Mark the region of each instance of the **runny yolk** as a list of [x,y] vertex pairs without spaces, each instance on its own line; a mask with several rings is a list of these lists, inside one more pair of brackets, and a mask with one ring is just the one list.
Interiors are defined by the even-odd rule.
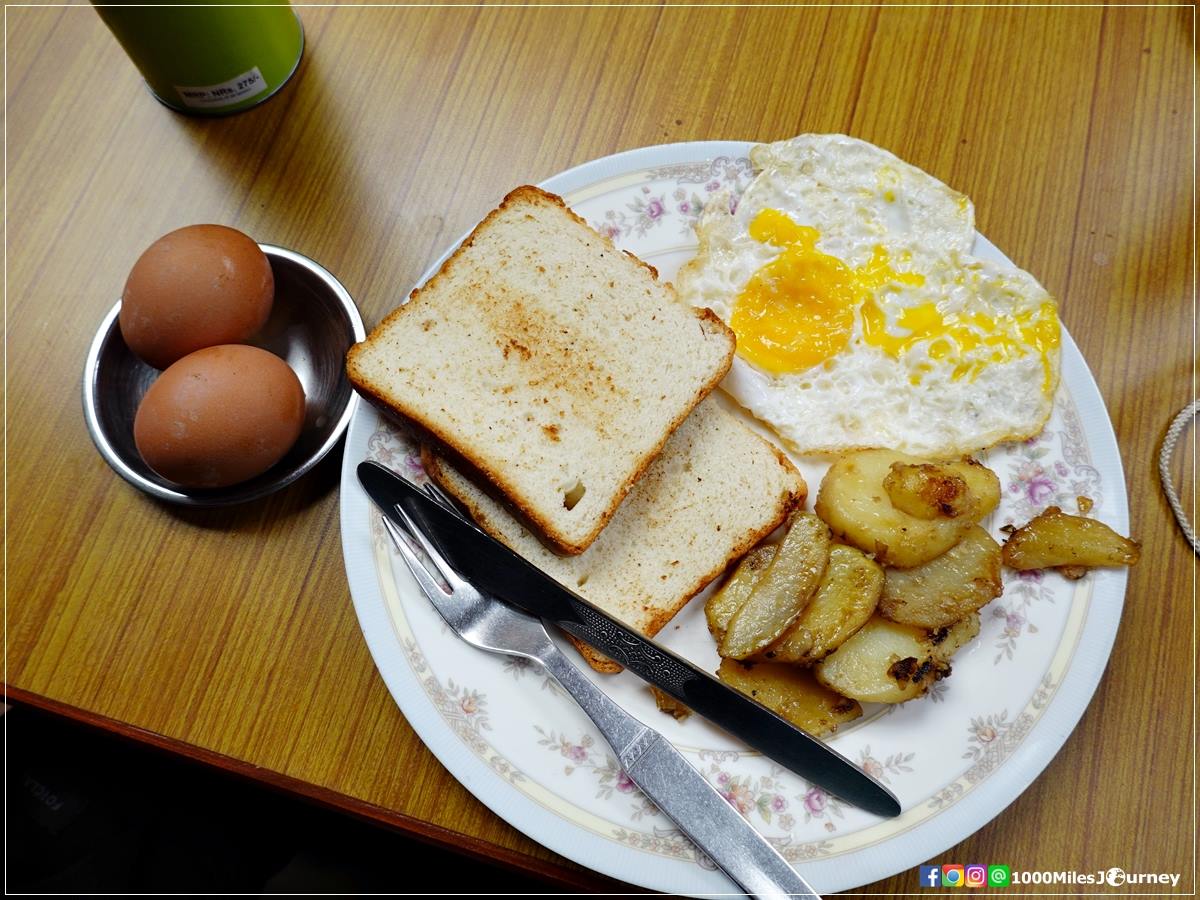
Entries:
[[[926,355],[931,360],[952,365],[951,380],[967,378],[973,382],[990,363],[1003,363],[1031,352],[1040,355],[1043,366],[1043,391],[1049,390],[1052,378],[1050,351],[1059,346],[1060,330],[1054,302],[1045,302],[1036,309],[1013,314],[1004,312],[943,315],[932,302],[902,309],[894,323],[908,332],[903,335],[892,334],[887,327],[887,316],[875,298],[869,298],[861,307],[864,343],[881,349],[897,360],[922,342],[926,342]],[[925,369],[910,378],[914,384],[919,384]]]
[[1044,302],[1036,309],[1013,314],[982,302],[972,312],[943,314],[933,301],[897,308],[889,302],[888,285],[922,286],[926,282],[921,274],[895,272],[884,247],[875,247],[870,262],[855,270],[815,247],[820,233],[812,227],[798,225],[780,210],[764,209],[751,221],[750,234],[754,240],[784,248],[782,253],[754,274],[734,304],[729,324],[737,336],[737,352],[756,367],[774,374],[803,371],[833,358],[847,346],[853,332],[856,312],[862,319],[862,341],[898,360],[922,344],[929,362],[918,363],[909,378],[916,385],[934,365],[950,367],[952,380],[974,379],[991,363],[1002,363],[1034,351],[1042,357],[1044,391],[1049,389],[1052,376],[1050,352],[1060,344],[1060,327],[1053,301]]
[[895,272],[883,247],[876,247],[871,260],[861,268],[851,269],[839,259],[817,249],[816,242],[821,235],[815,228],[799,225],[779,210],[765,209],[754,218],[749,229],[752,239],[784,248],[782,253],[755,273],[735,302],[729,323],[737,337],[738,353],[758,368],[776,374],[803,371],[842,352],[851,337],[856,310],[881,287],[894,283],[920,286],[925,281],[921,275]]

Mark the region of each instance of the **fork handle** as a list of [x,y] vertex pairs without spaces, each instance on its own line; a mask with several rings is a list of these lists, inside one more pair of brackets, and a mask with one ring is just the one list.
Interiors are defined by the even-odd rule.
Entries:
[[594,685],[565,655],[552,646],[539,658],[550,675],[570,694],[593,721],[616,752],[622,768],[633,782],[720,868],[745,892],[761,898],[805,897],[820,898],[771,845],[738,812],[661,734],[631,716]]

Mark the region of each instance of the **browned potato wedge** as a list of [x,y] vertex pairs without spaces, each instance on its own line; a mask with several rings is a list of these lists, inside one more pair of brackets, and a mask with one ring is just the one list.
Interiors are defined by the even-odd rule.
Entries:
[[982,527],[974,525],[958,544],[926,563],[910,569],[887,569],[878,611],[892,621],[934,629],[952,624],[979,609],[1002,592],[1000,546]]
[[817,736],[834,732],[840,724],[862,716],[862,708],[858,702],[842,696],[818,683],[809,670],[790,665],[775,663],[745,663],[729,659],[723,659],[717,673],[720,680],[751,697],[808,733]]
[[908,568],[922,564],[943,553],[959,541],[969,528],[997,506],[1000,494],[999,480],[991,471],[974,461],[962,460],[940,466],[965,481],[972,511],[952,517],[920,518],[895,507],[883,485],[894,463],[917,465],[927,461],[890,450],[868,450],[845,455],[833,463],[822,481],[815,506],[817,514],[831,526],[835,534],[875,557],[882,564]]
[[650,689],[655,701],[658,710],[671,716],[680,722],[692,715],[692,710],[684,704],[661,689],[654,685],[649,685]]
[[894,507],[921,519],[933,519],[939,517],[953,518],[963,515],[972,516],[980,499],[969,490],[966,480],[950,466],[931,463],[911,464],[895,462],[891,464],[888,474],[884,478],[883,485]]
[[875,610],[884,580],[883,569],[859,550],[842,544],[830,547],[827,569],[812,600],[793,624],[782,636],[759,655],[763,659],[809,666],[825,657],[865,624]]
[[876,615],[861,629],[814,667],[813,671],[819,681],[827,687],[845,696],[865,702],[899,703],[921,695],[926,692],[930,684],[949,671],[949,667],[937,654],[927,629],[895,623]]
[[831,540],[828,527],[813,514],[804,512],[793,515],[786,535],[778,550],[744,604],[732,617],[718,649],[722,657],[746,659],[776,640],[806,607],[820,582],[827,564]]
[[722,587],[710,596],[705,605],[705,613],[710,632],[719,644],[722,640],[730,620],[746,601],[777,552],[777,545],[766,544],[756,548],[744,556]]
[[955,653],[979,634],[981,623],[979,614],[974,612],[960,620],[947,626],[931,632],[930,639],[934,646],[934,658],[943,663],[948,663]]
[[1009,536],[1002,549],[1003,563],[1019,571],[1057,566],[1084,567],[1135,565],[1140,557],[1140,544],[1120,535],[1102,522],[1063,513],[1059,507],[1051,506]]

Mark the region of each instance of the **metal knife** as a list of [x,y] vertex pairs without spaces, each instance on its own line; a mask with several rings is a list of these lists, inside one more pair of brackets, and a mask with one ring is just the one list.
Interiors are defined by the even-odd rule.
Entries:
[[745,695],[729,687],[682,658],[641,635],[572,592],[474,525],[425,495],[418,487],[380,464],[368,461],[359,464],[357,474],[368,495],[399,525],[404,524],[393,508],[399,504],[432,540],[462,577],[477,587],[550,622],[618,662],[634,674],[657,687],[791,771],[845,801],[877,815],[893,817],[901,812],[899,800],[884,786],[840,754]]

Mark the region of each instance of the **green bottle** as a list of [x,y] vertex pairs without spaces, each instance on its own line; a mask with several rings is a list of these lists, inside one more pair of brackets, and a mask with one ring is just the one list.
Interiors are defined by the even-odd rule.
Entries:
[[286,0],[257,0],[259,6],[233,5],[240,0],[202,0],[187,6],[155,6],[148,3],[108,7],[92,0],[99,15],[137,67],[153,95],[167,107],[192,115],[223,115],[248,109],[268,99],[286,83],[299,65],[303,47],[303,32],[300,20]]

